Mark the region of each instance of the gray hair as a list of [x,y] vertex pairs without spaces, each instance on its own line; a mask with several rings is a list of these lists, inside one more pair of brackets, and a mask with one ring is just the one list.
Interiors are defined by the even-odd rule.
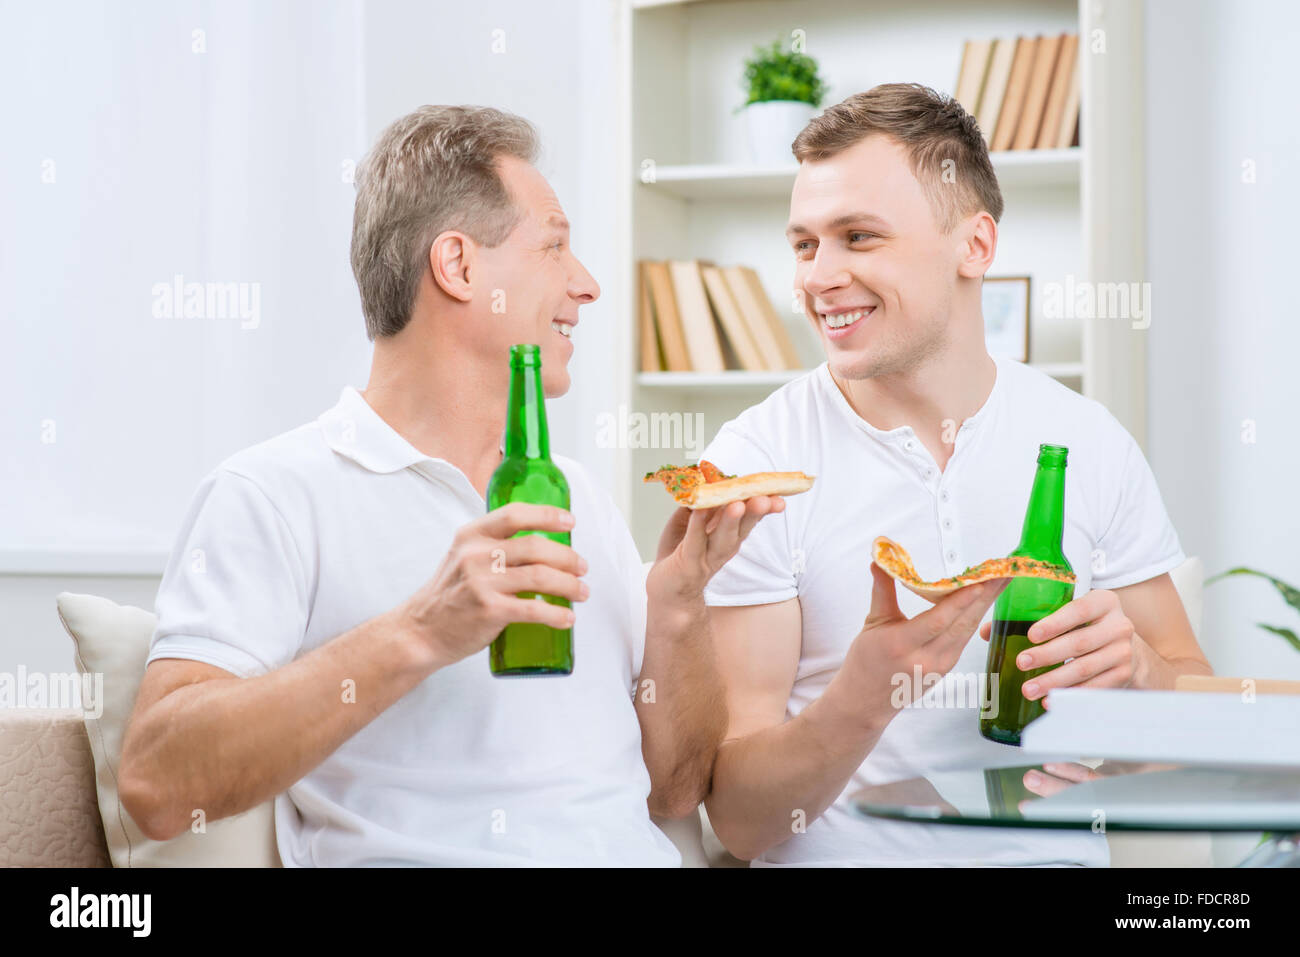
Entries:
[[486,247],[495,247],[504,241],[522,217],[500,177],[496,162],[503,154],[534,163],[540,146],[536,130],[525,118],[487,107],[426,105],[394,122],[385,129],[357,172],[351,262],[359,290],[369,340],[398,334],[408,323],[433,240],[445,230],[459,230]]

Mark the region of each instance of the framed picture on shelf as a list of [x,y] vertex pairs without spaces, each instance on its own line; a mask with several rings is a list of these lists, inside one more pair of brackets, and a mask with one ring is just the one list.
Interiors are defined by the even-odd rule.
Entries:
[[982,288],[982,309],[985,327],[986,346],[990,355],[1010,358],[1027,363],[1029,359],[1030,276],[990,277],[985,276]]

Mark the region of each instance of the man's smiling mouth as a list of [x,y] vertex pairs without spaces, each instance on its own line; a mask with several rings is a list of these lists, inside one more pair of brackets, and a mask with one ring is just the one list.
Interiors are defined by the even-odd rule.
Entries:
[[875,306],[851,310],[837,310],[833,312],[818,313],[818,317],[829,329],[836,330],[845,328],[854,324],[874,312]]
[[574,324],[565,320],[553,319],[551,325],[552,329],[567,339],[571,337]]

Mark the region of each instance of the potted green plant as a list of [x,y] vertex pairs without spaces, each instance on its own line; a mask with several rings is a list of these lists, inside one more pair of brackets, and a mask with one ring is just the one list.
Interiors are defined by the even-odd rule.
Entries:
[[[1235,567],[1206,580],[1207,585],[1230,576],[1241,575],[1248,575],[1260,577],[1272,583],[1290,607],[1300,613],[1300,590],[1268,574],[1245,567]],[[1282,638],[1298,651],[1300,651],[1300,638],[1294,630],[1280,626],[1258,623],[1258,627],[1277,635]]]
[[785,49],[779,39],[769,45],[756,47],[752,56],[745,61],[744,84],[748,97],[743,107],[747,123],[752,161],[759,165],[787,165],[791,160],[790,146],[794,139],[812,118],[826,93],[827,87],[818,74],[818,62],[805,53]]
[[[1231,576],[1246,575],[1263,578],[1272,584],[1290,607],[1300,613],[1300,590],[1289,584],[1266,573],[1246,567],[1236,567],[1206,579],[1205,584],[1208,585]],[[1280,626],[1261,623],[1256,624],[1260,628],[1277,635],[1298,651],[1300,651],[1300,638],[1294,630]],[[1259,844],[1261,846],[1271,841],[1273,836],[1271,832],[1263,832]],[[1255,857],[1256,851],[1250,856]]]

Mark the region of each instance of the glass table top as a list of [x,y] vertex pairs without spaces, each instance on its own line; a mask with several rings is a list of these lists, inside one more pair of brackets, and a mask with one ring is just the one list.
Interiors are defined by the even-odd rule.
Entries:
[[898,820],[978,826],[1158,831],[1300,831],[1300,769],[1249,770],[1113,761],[1081,763],[1064,762],[940,772],[921,777],[868,787],[852,794],[852,805],[858,814]]

